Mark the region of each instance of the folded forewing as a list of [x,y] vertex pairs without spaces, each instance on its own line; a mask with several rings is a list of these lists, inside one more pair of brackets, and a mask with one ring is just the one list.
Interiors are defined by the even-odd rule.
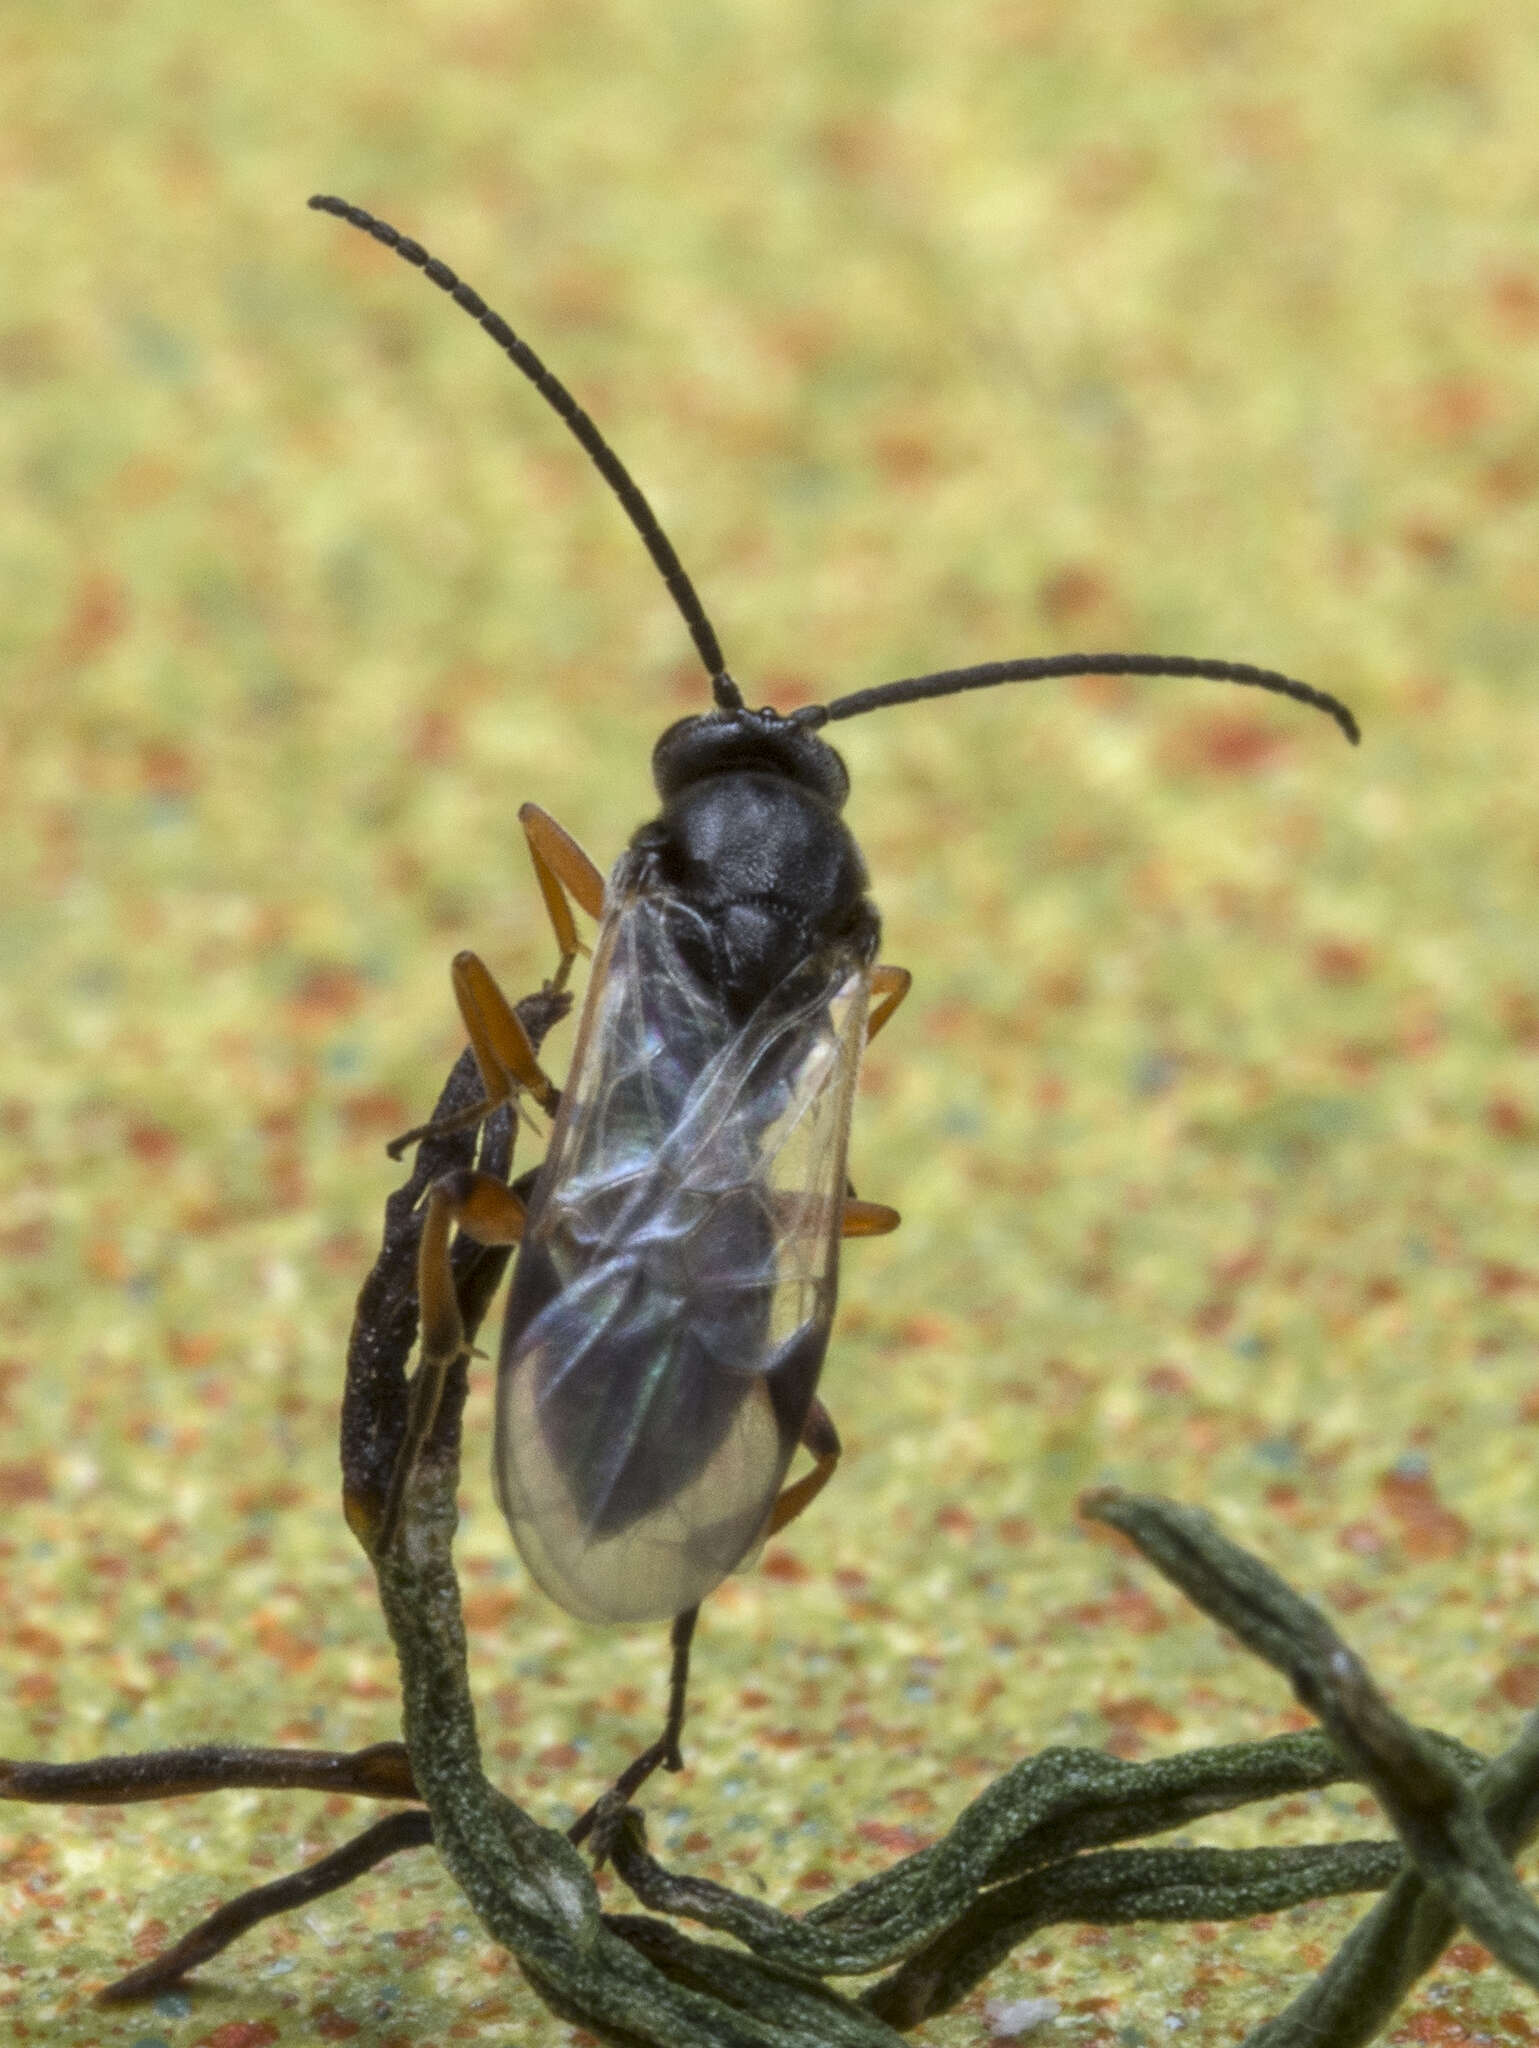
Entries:
[[850,1106],[865,1026],[868,962],[838,949],[801,965],[738,1027],[690,965],[691,915],[665,894],[623,896],[603,925],[571,1072],[519,1257],[499,1368],[497,1466],[501,1499],[521,1550],[540,1583],[574,1613],[609,1620],[670,1616],[695,1603],[756,1546],[804,1422],[827,1340],[835,1296]]

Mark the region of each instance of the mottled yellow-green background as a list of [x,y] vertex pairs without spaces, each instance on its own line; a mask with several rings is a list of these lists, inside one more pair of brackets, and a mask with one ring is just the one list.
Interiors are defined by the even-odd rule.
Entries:
[[[423,1114],[458,1042],[445,963],[473,943],[516,991],[551,961],[513,814],[535,798],[608,864],[647,809],[649,743],[704,687],[669,601],[582,455],[482,337],[418,277],[302,202],[331,188],[392,217],[467,273],[573,382],[655,496],[752,697],[786,705],[919,669],[1055,648],[1125,646],[1251,658],[1339,689],[1365,720],[1360,754],[1309,712],[1200,684],[1056,685],[895,712],[846,729],[854,821],[912,998],[871,1059],[854,1142],[857,1184],[907,1214],[897,1238],[852,1248],[825,1387],[849,1448],[836,1490],[706,1613],[689,1770],[649,1801],[663,1853],[799,1905],[932,1835],[1001,1767],[1049,1740],[1146,1755],[1290,1725],[1286,1690],[1072,1518],[1076,1491],[1106,1478],[1198,1499],[1330,1606],[1408,1712],[1494,1747],[1539,1696],[1531,1471],[1536,1439],[1539,744],[1539,40],[1526,5],[868,0],[273,0],[9,0],[0,23],[4,981],[0,1751],[60,1759],[214,1736],[349,1746],[395,1733],[393,1669],[365,1566],[338,1518],[333,1436],[340,1354],[400,1126]],[[191,1995],[104,2018],[88,1993],[234,1890],[334,1845],[369,1817],[346,1801],[234,1793],[167,1809],[4,1809],[0,2023],[16,2041],[172,2048],[565,2040],[424,1853],[238,1945]],[[525,1584],[489,1495],[485,1371],[471,1407],[463,1555],[488,1747],[506,1784],[546,1819],[567,1816],[650,1732],[664,1645],[574,1626]],[[1043,1936],[927,2040],[987,2043],[1002,1999],[1057,1998],[1056,2041],[1228,2043],[1316,1966],[1358,1910],[1345,1902],[1253,1928]],[[1539,2009],[1465,1942],[1422,1989],[1416,2040],[1532,2039]],[[1347,1794],[1195,1837],[1276,1840],[1365,1825]]]

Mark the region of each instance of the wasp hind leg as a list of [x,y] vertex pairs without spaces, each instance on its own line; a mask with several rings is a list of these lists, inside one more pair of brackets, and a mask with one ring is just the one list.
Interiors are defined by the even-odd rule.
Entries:
[[842,1453],[842,1444],[831,1416],[823,1403],[814,1397],[799,1442],[814,1457],[813,1469],[783,1489],[772,1508],[764,1533],[765,1539],[778,1533],[804,1512],[832,1479]]
[[412,1472],[433,1429],[448,1374],[467,1349],[449,1257],[450,1233],[456,1225],[480,1243],[496,1245],[517,1243],[522,1234],[526,1207],[518,1194],[491,1174],[465,1170],[438,1179],[428,1191],[418,1252],[419,1363],[409,1388],[406,1427],[372,1546],[376,1555],[384,1555],[394,1539]]
[[[698,1606],[681,1613],[671,1625],[672,1656],[667,1718],[660,1738],[631,1762],[612,1787],[567,1830],[573,1844],[582,1844],[599,1823],[617,1819],[631,1798],[659,1767],[675,1772],[683,1768],[680,1740],[684,1720],[691,1645],[699,1614]],[[814,1457],[814,1469],[782,1490],[771,1511],[764,1531],[765,1538],[777,1533],[804,1511],[832,1477],[843,1448],[832,1420],[823,1404],[814,1398],[799,1441]],[[597,1860],[603,1861],[605,1838],[600,1829]]]
[[[611,1787],[570,1826],[567,1839],[579,1846],[594,1830],[596,1824],[618,1818],[632,1797],[660,1766],[674,1772],[684,1768],[679,1742],[684,1720],[691,1645],[700,1610],[698,1605],[679,1614],[671,1625],[672,1656],[667,1717],[661,1736],[623,1771]],[[605,1833],[601,1830],[597,1847],[597,1862],[603,1862],[606,1851]]]

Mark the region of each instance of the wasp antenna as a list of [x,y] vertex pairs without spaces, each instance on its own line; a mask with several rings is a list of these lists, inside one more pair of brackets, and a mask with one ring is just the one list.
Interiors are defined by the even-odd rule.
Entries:
[[711,677],[713,697],[717,709],[729,711],[740,710],[745,704],[740,688],[731,676],[724,669]]
[[457,274],[417,243],[364,209],[333,195],[315,195],[307,202],[311,208],[336,217],[366,233],[419,270],[479,324],[566,424],[618,499],[650,555],[686,625],[720,702],[719,682],[725,675],[725,663],[718,639],[688,575],[640,487],[583,408],[529,346]]
[[1152,677],[1193,677],[1259,688],[1311,706],[1331,717],[1354,746],[1361,740],[1358,722],[1350,708],[1335,696],[1286,675],[1249,664],[1181,656],[1099,653],[1017,659],[911,677],[862,690],[794,715],[810,726],[843,720],[885,707],[1007,683],[1091,675],[1134,675]]

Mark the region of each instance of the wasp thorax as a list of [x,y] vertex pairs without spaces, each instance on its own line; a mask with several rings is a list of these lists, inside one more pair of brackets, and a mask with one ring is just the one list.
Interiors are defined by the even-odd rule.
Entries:
[[668,728],[656,743],[651,761],[655,786],[665,802],[691,784],[709,777],[746,771],[779,775],[813,791],[834,809],[841,809],[849,793],[849,779],[842,757],[803,723],[783,716],[770,707],[755,709],[744,707],[686,717]]

